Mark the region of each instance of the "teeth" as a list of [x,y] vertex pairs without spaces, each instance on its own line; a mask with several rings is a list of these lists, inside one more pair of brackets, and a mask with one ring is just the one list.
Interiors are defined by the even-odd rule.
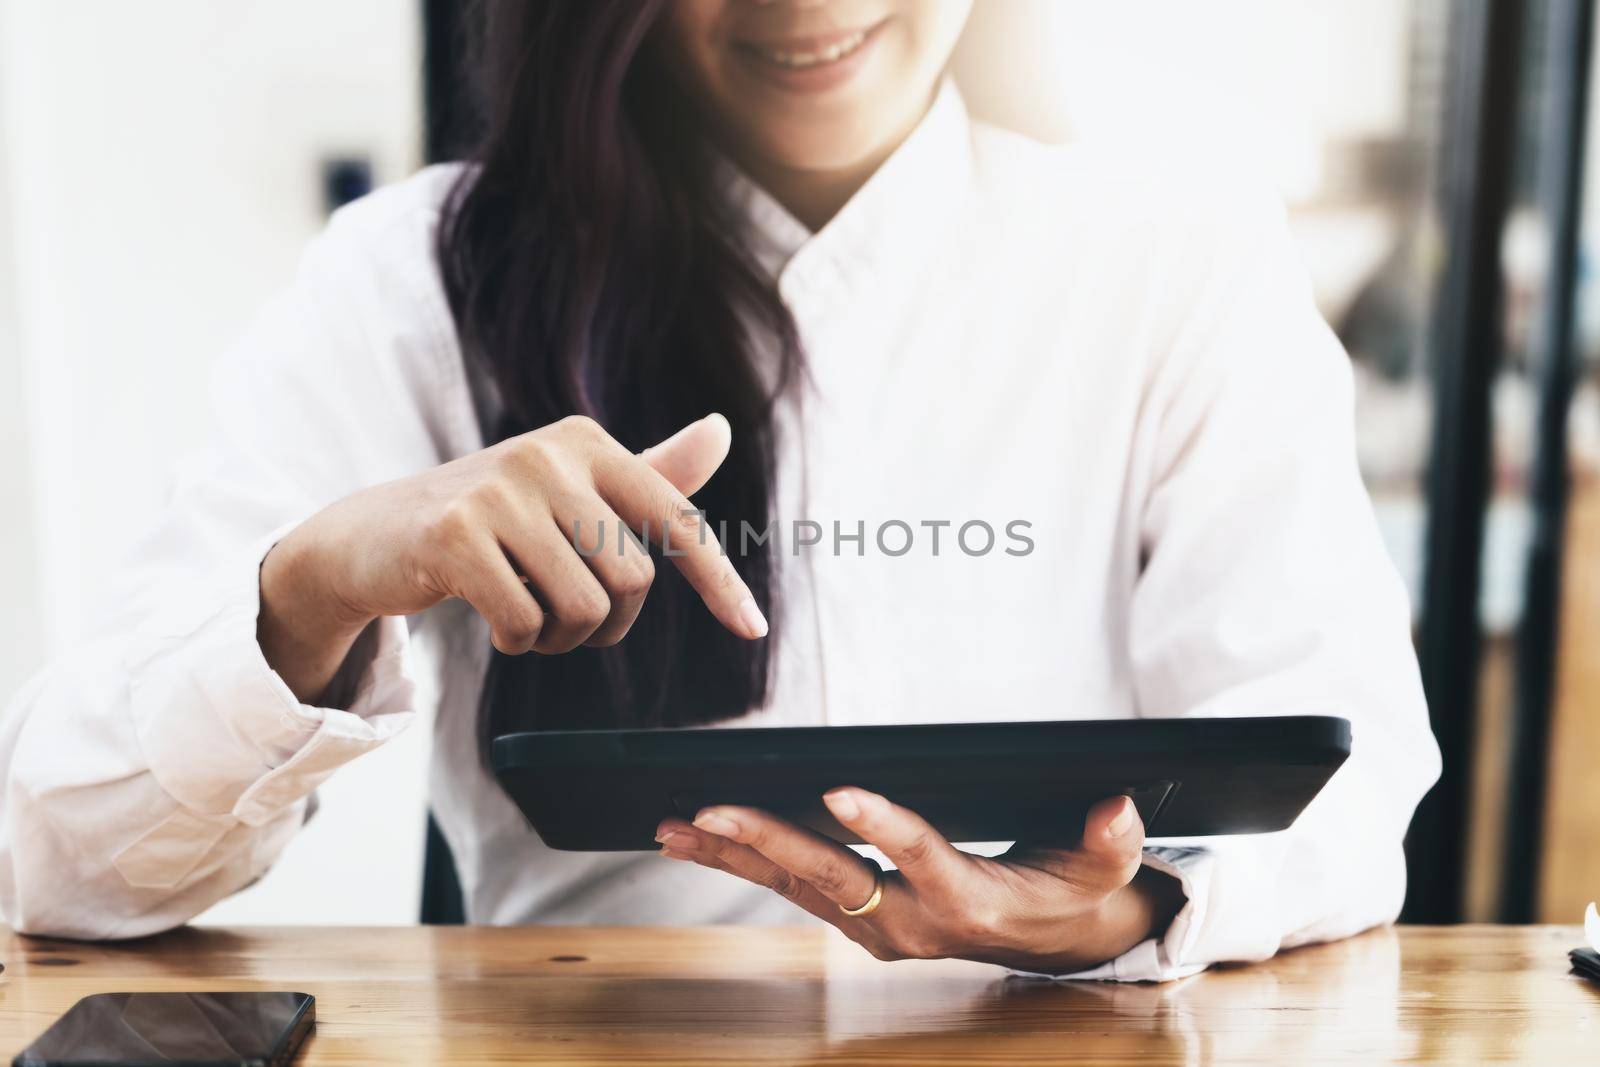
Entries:
[[821,64],[835,62],[855,51],[864,42],[866,35],[865,31],[859,31],[821,50],[815,51],[806,51],[764,50],[764,55],[773,62],[790,68],[801,69]]

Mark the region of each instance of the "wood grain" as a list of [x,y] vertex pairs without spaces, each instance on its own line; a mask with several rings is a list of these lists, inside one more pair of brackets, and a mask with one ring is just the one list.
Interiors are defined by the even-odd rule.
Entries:
[[1600,988],[1567,973],[1565,952],[1579,941],[1575,927],[1382,929],[1343,943],[1288,952],[1265,964],[1224,969],[1168,985],[1069,984],[1004,978],[995,968],[952,961],[881,964],[829,931],[809,929],[424,928],[186,930],[134,943],[95,945],[0,935],[0,1049],[8,1059],[77,999],[94,991],[292,989],[316,995],[318,1027],[299,1061],[303,1065],[585,1063],[1128,1064],[1256,1063],[1594,1063],[1600,1046]]

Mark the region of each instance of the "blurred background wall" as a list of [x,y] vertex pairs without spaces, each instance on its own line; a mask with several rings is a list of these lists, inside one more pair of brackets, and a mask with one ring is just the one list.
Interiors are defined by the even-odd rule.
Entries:
[[[437,34],[460,5],[447,0],[148,0],[0,0],[0,693],[7,697],[48,657],[66,653],[97,617],[97,595],[133,537],[158,514],[180,458],[203,439],[207,368],[259,304],[289,277],[299,251],[344,194],[407,175],[424,160],[424,85],[441,86],[438,49],[425,80],[424,15]],[[1351,350],[1357,373],[1360,458],[1389,547],[1412,589],[1422,625],[1438,374],[1431,360],[1438,286],[1449,262],[1447,137],[1452,61],[1483,42],[1455,26],[1466,0],[1135,0],[981,0],[956,68],[974,111],[1048,139],[1111,136],[1169,144],[1173,161],[1214,156],[1269,176],[1285,198],[1323,309]],[[1534,517],[1528,488],[1539,416],[1538,322],[1551,237],[1541,200],[1549,1],[1534,0],[1518,41],[1510,109],[1518,119],[1509,210],[1497,244],[1505,315],[1490,390],[1491,466],[1482,514],[1484,543],[1470,582],[1481,649],[1459,662],[1469,699],[1434,711],[1471,726],[1462,772],[1467,806],[1451,810],[1463,852],[1459,916],[1501,916],[1508,837],[1532,833],[1542,841],[1539,915],[1569,922],[1600,880],[1590,849],[1600,797],[1585,792],[1600,751],[1593,710],[1600,688],[1590,637],[1600,631],[1600,415],[1591,371],[1594,330],[1581,330],[1568,436],[1571,483],[1551,718],[1555,751],[1536,825],[1507,826],[1507,765]],[[213,921],[404,922],[415,919],[421,874],[427,726],[342,771],[323,789],[321,812],[264,881],[208,913]],[[1584,264],[1598,237],[1591,212],[1582,221]],[[1586,269],[1577,291],[1584,309],[1594,303]]]

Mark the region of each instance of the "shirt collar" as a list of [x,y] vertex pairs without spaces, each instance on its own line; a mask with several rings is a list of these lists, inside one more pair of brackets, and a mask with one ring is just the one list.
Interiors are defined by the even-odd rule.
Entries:
[[927,113],[906,139],[832,219],[814,234],[769,194],[730,163],[721,163],[724,196],[754,260],[787,290],[793,279],[808,288],[861,271],[911,262],[973,187],[973,163],[970,119],[958,88],[946,77]]

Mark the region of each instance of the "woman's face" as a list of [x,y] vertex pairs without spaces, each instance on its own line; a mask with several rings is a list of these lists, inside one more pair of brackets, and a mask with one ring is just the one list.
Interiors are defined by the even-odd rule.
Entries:
[[972,0],[670,0],[656,31],[671,70],[694,97],[725,149],[749,165],[804,171],[842,171],[879,161],[921,118],[969,12]]

